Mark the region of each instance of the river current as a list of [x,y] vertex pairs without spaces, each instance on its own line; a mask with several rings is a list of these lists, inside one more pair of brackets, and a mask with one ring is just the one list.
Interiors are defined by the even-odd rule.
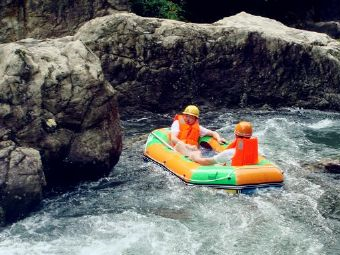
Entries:
[[170,254],[340,254],[340,175],[328,173],[309,166],[321,159],[340,157],[340,114],[296,109],[283,109],[276,111],[236,111],[222,110],[218,112],[202,112],[201,124],[219,132],[230,141],[233,137],[233,126],[240,120],[248,120],[254,124],[254,135],[259,138],[260,151],[283,170],[285,175],[285,184],[283,189],[262,190],[252,195],[231,195],[223,191],[205,187],[189,186],[185,184],[176,177],[155,164],[143,160],[142,152],[148,133],[153,129],[170,125],[172,116],[147,114],[122,121],[124,132],[124,149],[119,162],[109,176],[94,182],[88,182],[78,185],[67,192],[51,195],[45,198],[38,209],[26,218],[4,228],[0,229],[0,255],[25,254]]

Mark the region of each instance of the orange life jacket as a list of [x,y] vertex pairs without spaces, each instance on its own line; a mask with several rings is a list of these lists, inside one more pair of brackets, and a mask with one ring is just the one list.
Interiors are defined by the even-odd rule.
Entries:
[[226,148],[227,149],[236,148],[236,143],[237,139],[235,139],[229,144],[228,145]]
[[235,153],[232,159],[231,165],[234,166],[239,166],[257,164],[258,162],[258,141],[256,137],[251,137],[253,138],[236,138],[228,147],[228,149],[233,148],[235,148]]
[[200,131],[198,118],[193,125],[189,125],[186,123],[183,115],[177,114],[174,119],[174,121],[178,120],[179,124],[179,130],[178,138],[182,141],[187,144],[198,146],[198,142],[200,135]]

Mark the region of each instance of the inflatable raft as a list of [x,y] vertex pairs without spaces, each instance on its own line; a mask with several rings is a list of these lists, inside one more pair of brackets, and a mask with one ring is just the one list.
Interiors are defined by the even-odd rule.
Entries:
[[[283,172],[276,166],[260,154],[257,165],[234,166],[217,164],[208,166],[204,166],[192,161],[187,157],[174,150],[170,143],[170,128],[163,128],[152,131],[148,137],[143,154],[148,158],[162,166],[174,174],[188,184],[208,186],[216,188],[224,189],[230,193],[252,193],[258,188],[281,187],[283,184]],[[211,137],[202,137],[199,142],[202,146],[212,148],[215,152],[219,152],[225,149],[228,145],[220,145],[216,140]]]

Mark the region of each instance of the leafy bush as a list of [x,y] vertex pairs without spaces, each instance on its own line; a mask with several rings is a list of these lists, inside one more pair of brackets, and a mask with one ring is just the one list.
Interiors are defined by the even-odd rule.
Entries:
[[183,20],[183,11],[181,2],[177,3],[174,2],[170,0],[129,0],[131,1],[131,5],[132,11],[141,16],[163,18],[177,20]]

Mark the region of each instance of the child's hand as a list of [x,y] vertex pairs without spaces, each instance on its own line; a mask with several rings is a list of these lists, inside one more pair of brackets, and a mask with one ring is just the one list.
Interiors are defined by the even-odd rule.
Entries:
[[226,140],[223,138],[221,138],[216,141],[220,144],[226,143]]
[[196,158],[200,156],[200,151],[192,151],[189,156],[190,159],[194,161],[195,161]]
[[197,146],[193,145],[191,145],[187,144],[186,147],[190,150],[198,150]]

